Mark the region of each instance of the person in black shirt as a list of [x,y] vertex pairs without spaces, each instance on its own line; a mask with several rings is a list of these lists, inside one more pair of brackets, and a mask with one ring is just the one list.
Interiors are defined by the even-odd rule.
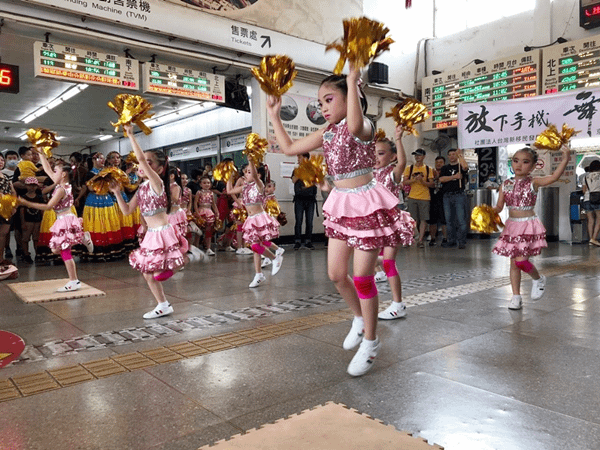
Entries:
[[[313,186],[306,188],[302,180],[298,179],[293,172],[292,179],[294,183],[294,199],[293,197],[295,216],[295,239],[294,250],[300,249],[302,242],[302,223],[305,214],[306,217],[305,240],[305,247],[311,250],[315,249],[312,243],[313,220],[316,204],[317,187]],[[298,163],[310,159],[310,153],[298,154]]]
[[449,149],[448,154],[449,164],[443,166],[440,172],[439,180],[442,185],[444,211],[446,222],[448,239],[445,247],[454,247],[458,242],[458,248],[463,250],[466,246],[466,241],[468,228],[467,211],[468,203],[466,194],[464,190],[468,180],[468,165],[464,158],[461,149]]

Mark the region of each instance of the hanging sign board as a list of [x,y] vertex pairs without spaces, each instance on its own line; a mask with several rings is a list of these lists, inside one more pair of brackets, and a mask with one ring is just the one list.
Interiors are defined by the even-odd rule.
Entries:
[[78,82],[113,87],[121,89],[138,90],[140,86],[139,79],[139,64],[136,60],[104,52],[99,49],[85,49],[78,47],[45,42],[34,42],[34,60],[35,76],[57,79],[64,81]]

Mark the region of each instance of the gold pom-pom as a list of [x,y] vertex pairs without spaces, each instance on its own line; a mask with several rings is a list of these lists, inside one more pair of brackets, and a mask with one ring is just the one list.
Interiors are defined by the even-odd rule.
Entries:
[[386,117],[392,117],[397,125],[403,128],[403,133],[418,135],[418,131],[413,126],[428,119],[429,113],[425,105],[412,98],[407,98],[395,105],[390,112],[386,112]]
[[136,155],[134,151],[130,151],[125,160],[126,163],[132,163],[138,166],[139,162]]
[[52,149],[56,147],[60,144],[55,133],[47,129],[39,128],[35,129],[29,129],[26,133],[29,141],[33,146],[42,148],[43,152],[48,158],[52,157]]
[[237,169],[233,161],[224,161],[217,164],[213,170],[213,176],[215,180],[219,181],[223,181],[227,182],[231,176],[237,172]]
[[17,197],[9,194],[4,194],[0,196],[0,216],[6,220],[9,220],[14,213],[18,205],[18,201]]
[[567,144],[571,138],[571,137],[580,132],[573,129],[575,128],[569,128],[567,124],[563,124],[562,130],[560,133],[555,125],[551,124],[549,127],[537,136],[534,145],[539,149],[545,149],[553,151],[559,150],[562,146]]
[[334,69],[335,74],[341,74],[347,60],[356,68],[360,69],[369,65],[372,60],[373,60],[383,52],[389,50],[390,45],[394,42],[391,38],[386,36],[390,30],[382,24],[364,17],[347,19],[343,21],[344,35],[342,39],[327,45],[326,51],[333,49],[340,51],[340,57]]
[[305,187],[313,186],[322,183],[327,173],[327,169],[322,155],[312,155],[308,160],[304,159],[294,171],[294,175],[304,183]]
[[252,73],[259,83],[263,91],[270,95],[281,97],[293,85],[293,81],[297,74],[294,62],[288,56],[282,55],[265,55],[262,59],[259,67],[255,67],[251,69]]
[[251,161],[257,167],[262,163],[268,144],[267,139],[261,138],[258,134],[254,133],[250,133],[247,137],[245,150],[243,150],[243,154],[247,156],[248,160]]
[[233,208],[231,212],[231,213],[237,222],[239,222],[244,223],[247,218],[247,211],[246,209],[242,207],[243,208]]
[[379,128],[376,132],[373,141],[376,142],[382,141],[386,138],[386,134],[385,131],[381,128]]
[[143,120],[153,117],[154,113],[149,113],[149,111],[153,106],[153,105],[140,96],[129,94],[118,94],[112,102],[108,102],[108,106],[116,112],[119,116],[119,120],[115,123],[111,122],[111,125],[115,127],[115,132],[119,131],[120,127],[127,124],[134,123],[148,136],[152,131],[143,122]]
[[264,208],[267,213],[273,217],[277,218],[281,211],[278,202],[275,198],[269,198],[265,203]]
[[109,188],[111,183],[114,182],[118,183],[121,189],[127,189],[131,190],[135,189],[135,186],[130,184],[129,178],[127,174],[118,168],[114,167],[110,167],[104,169],[92,178],[86,183],[87,187],[98,195],[104,195],[108,194],[110,190]]
[[503,227],[504,225],[501,220],[499,214],[495,212],[494,208],[486,204],[482,204],[482,205],[474,207],[471,214],[470,226],[472,230],[482,233],[489,234],[499,231],[498,227]]

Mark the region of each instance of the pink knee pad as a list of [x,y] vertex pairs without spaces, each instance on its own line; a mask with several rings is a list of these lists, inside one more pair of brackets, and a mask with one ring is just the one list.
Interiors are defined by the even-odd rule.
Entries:
[[67,261],[72,259],[72,254],[70,249],[65,249],[67,250],[61,250],[60,255],[63,261]]
[[380,256],[382,257],[384,254],[384,250],[385,249],[381,248],[379,255]]
[[525,260],[521,261],[515,261],[515,265],[521,270],[526,273],[527,273],[531,272],[534,268],[533,264],[528,260]]
[[265,241],[261,244],[265,247],[269,248],[274,244],[270,241]]
[[170,278],[174,275],[174,272],[172,270],[168,269],[168,270],[162,272],[158,274],[153,276],[154,280],[161,282],[166,280]]
[[387,276],[387,277],[391,277],[399,275],[398,271],[397,270],[396,261],[394,260],[388,260],[384,259],[382,265],[383,263],[383,268]]
[[264,246],[258,243],[256,243],[251,245],[251,249],[256,253],[262,255],[265,251],[266,250]]
[[361,299],[369,299],[377,296],[378,293],[374,279],[374,275],[363,277],[353,277],[353,281],[359,297]]

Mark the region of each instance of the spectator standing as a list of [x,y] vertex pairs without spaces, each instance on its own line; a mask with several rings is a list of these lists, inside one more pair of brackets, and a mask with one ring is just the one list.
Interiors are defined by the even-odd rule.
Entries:
[[466,248],[466,241],[468,228],[467,213],[467,197],[464,189],[468,179],[468,165],[464,158],[461,149],[449,149],[448,154],[449,164],[442,167],[439,180],[442,184],[443,200],[443,204],[447,228],[448,239],[447,244],[443,247],[454,247],[458,244],[458,248],[462,249]]
[[443,238],[442,243],[443,244],[447,242],[447,231],[443,205],[443,200],[442,185],[439,180],[441,168],[445,165],[445,159],[442,155],[435,158],[434,187],[430,191],[431,198],[430,207],[430,220],[428,221],[429,227],[430,238],[429,246],[435,246],[439,228],[441,226]]
[[424,247],[424,238],[427,227],[427,222],[430,218],[430,203],[431,199],[430,192],[430,188],[434,188],[435,184],[434,179],[434,170],[423,163],[426,155],[426,151],[420,148],[412,152],[415,163],[405,168],[403,176],[403,184],[410,186],[410,192],[406,200],[407,208],[413,219],[415,220],[419,235],[417,245],[420,249]]
[[[306,248],[313,250],[314,248],[312,241],[313,222],[316,205],[317,186],[305,187],[304,182],[296,176],[296,170],[292,174],[292,181],[294,184],[294,199],[293,197],[295,216],[295,228],[294,226],[295,237],[294,250],[300,249],[303,241]],[[310,153],[305,153],[297,155],[298,165],[310,158]],[[306,217],[306,223],[304,241],[302,238],[302,226],[304,217]]]
[[600,161],[594,159],[589,166],[589,171],[585,173],[583,180],[582,188],[584,195],[583,207],[587,215],[587,223],[590,245],[600,246],[600,242],[596,239],[600,231],[600,197],[600,170]]

